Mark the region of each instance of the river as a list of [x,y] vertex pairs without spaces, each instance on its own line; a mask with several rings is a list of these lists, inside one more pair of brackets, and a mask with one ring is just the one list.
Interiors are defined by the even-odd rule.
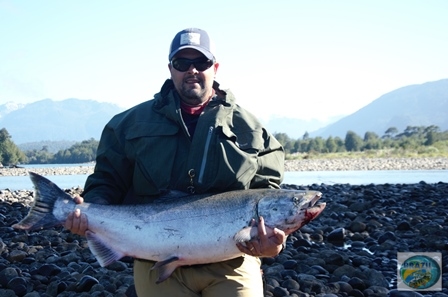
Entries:
[[[364,184],[407,184],[418,183],[422,181],[429,183],[448,182],[448,170],[388,170],[384,171],[308,171],[286,172],[283,184],[292,184],[305,186],[313,184],[326,184],[330,185],[337,184],[366,185]],[[28,189],[32,189],[32,184],[28,176],[2,176],[0,179],[0,189],[19,190]],[[86,179],[88,175],[51,175],[46,177],[62,188],[83,187]],[[54,167],[58,165],[41,165]],[[79,164],[75,164],[72,166],[79,166]]]

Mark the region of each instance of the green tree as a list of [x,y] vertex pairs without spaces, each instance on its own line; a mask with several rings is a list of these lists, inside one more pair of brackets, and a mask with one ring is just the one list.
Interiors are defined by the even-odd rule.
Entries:
[[26,161],[26,157],[24,153],[17,147],[11,139],[11,136],[5,128],[0,129],[0,162],[4,165],[15,165],[19,163],[22,163]]
[[345,147],[347,151],[360,151],[363,145],[363,141],[356,133],[352,131],[348,131],[345,138]]
[[54,156],[52,163],[57,163],[61,164],[68,163],[82,163],[94,161],[96,156],[97,151],[98,143],[99,142],[92,138],[89,140],[85,140],[80,143],[77,143],[70,147],[69,149],[65,150],[58,151]]
[[337,152],[344,152],[346,151],[345,144],[344,140],[343,139],[339,137],[335,137],[335,139],[334,139],[337,146]]
[[285,133],[275,133],[274,136],[280,143],[283,147],[286,153],[291,153],[294,149],[294,141]]
[[416,149],[419,147],[419,143],[417,139],[414,137],[402,137],[399,141],[399,147],[400,147],[406,150],[411,150]]
[[297,141],[299,142],[299,147],[298,152],[302,152],[303,153],[308,152],[310,139],[306,139],[306,140]]
[[383,138],[394,138],[397,133],[398,133],[398,129],[395,127],[392,127],[388,128],[385,132],[385,136],[384,134]]
[[295,153],[300,152],[300,142],[301,142],[298,138],[295,142],[294,140],[294,145],[293,152]]
[[46,147],[44,147],[39,151],[35,150],[31,151],[27,151],[28,163],[31,164],[45,164],[52,163],[53,157],[53,155],[44,148]]
[[421,126],[407,126],[403,133],[401,133],[396,136],[397,138],[410,137],[417,137],[417,138],[423,135],[424,133],[425,127]]
[[426,140],[423,145],[430,146],[434,144],[439,140],[440,136],[439,137],[440,132],[440,128],[438,126],[432,125],[427,127],[424,130],[424,132]]
[[328,137],[325,144],[327,151],[327,152],[332,153],[337,152],[338,147],[336,142],[334,138],[330,136],[331,137]]
[[371,150],[379,149],[383,146],[381,146],[381,142],[378,135],[376,133],[372,132],[366,132],[364,136],[364,149]]
[[325,151],[325,142],[322,137],[316,137],[309,140],[307,151],[310,152],[318,152],[320,153]]
[[430,132],[426,133],[426,140],[424,144],[424,145],[429,146],[433,145],[434,144],[438,141],[439,136],[437,132],[432,131],[428,131]]
[[285,133],[274,133],[274,137],[280,142],[280,144],[284,146],[284,145],[290,141],[290,140],[289,136]]

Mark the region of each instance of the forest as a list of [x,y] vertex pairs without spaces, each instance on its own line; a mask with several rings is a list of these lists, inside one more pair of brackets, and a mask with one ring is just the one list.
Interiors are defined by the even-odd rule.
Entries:
[[[310,158],[370,157],[434,157],[439,156],[448,157],[448,131],[441,131],[438,126],[433,125],[429,126],[408,126],[403,132],[394,127],[387,129],[382,137],[372,132],[367,132],[362,136],[358,135],[352,131],[347,132],[345,138],[335,137],[329,137],[325,139],[321,137],[310,138],[307,132],[299,139],[293,139],[284,133],[275,133],[274,136],[284,147],[287,159]],[[22,164],[66,164],[94,162],[99,142],[92,138],[72,145],[68,148],[60,150],[54,153],[49,150],[50,143],[39,149],[21,151],[13,142],[7,130],[3,127],[0,131],[0,165],[5,166],[16,166]]]
[[366,132],[362,137],[351,130],[347,132],[345,138],[335,137],[329,137],[325,139],[321,137],[310,138],[308,133],[305,133],[301,139],[292,139],[283,133],[276,133],[274,135],[284,147],[286,153],[288,158],[297,158],[304,157],[306,158],[319,157],[327,158],[353,156],[374,157],[389,157],[393,156],[397,157],[438,156],[448,156],[448,131],[441,132],[438,126],[433,125],[429,126],[409,126],[401,132],[395,127],[388,128],[381,137],[374,132]]

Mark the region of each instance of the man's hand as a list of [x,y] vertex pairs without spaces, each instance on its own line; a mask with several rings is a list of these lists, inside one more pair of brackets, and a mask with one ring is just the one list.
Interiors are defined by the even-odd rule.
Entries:
[[[84,236],[85,232],[88,228],[88,220],[86,215],[81,213],[80,209],[74,209],[76,210],[69,214],[65,222],[64,227],[68,230],[75,234],[79,235]],[[75,196],[74,199],[76,203],[77,204],[81,204],[85,201],[84,200],[81,196]]]
[[278,255],[281,251],[283,247],[282,244],[286,240],[286,236],[284,232],[276,228],[272,229],[268,227],[271,235],[268,237],[263,217],[260,217],[258,224],[258,238],[245,242],[245,245],[237,242],[237,246],[240,251],[253,256],[258,257],[272,257]]

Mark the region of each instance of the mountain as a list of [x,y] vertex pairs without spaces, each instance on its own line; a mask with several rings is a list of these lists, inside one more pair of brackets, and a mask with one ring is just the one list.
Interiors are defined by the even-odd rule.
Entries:
[[266,121],[262,121],[263,125],[273,134],[278,133],[283,133],[287,134],[289,138],[295,139],[302,138],[306,132],[310,133],[311,131],[315,131],[320,128],[328,125],[333,123],[343,117],[341,116],[337,116],[324,121],[316,119],[305,120],[296,118],[278,117],[268,118],[270,119]]
[[320,136],[324,138],[331,136],[345,138],[347,131],[352,131],[364,138],[365,132],[374,132],[379,136],[383,136],[388,128],[394,127],[403,132],[407,126],[426,126],[435,125],[439,127],[442,132],[448,130],[448,79],[442,79],[442,80],[403,87],[388,93],[380,97],[351,115],[347,116],[332,124],[311,133],[311,137]]
[[[122,111],[123,109],[114,104],[97,102],[92,100],[82,100],[73,98],[60,101],[54,101],[50,99],[41,100],[4,113],[0,118],[0,129],[5,128],[11,136],[13,142],[17,145],[30,142],[35,142],[44,140],[55,141],[63,140],[70,141],[80,141],[92,138],[99,140],[102,130],[107,122],[116,114]],[[0,106],[0,111],[7,110],[5,104]]]
[[0,119],[7,114],[14,111],[24,107],[26,105],[24,104],[16,103],[12,102],[8,102],[0,106]]
[[[285,133],[293,139],[301,138],[306,131],[312,137],[320,136],[324,138],[339,136],[343,139],[348,131],[352,131],[362,137],[367,132],[374,132],[382,137],[388,128],[394,127],[403,132],[407,126],[425,126],[436,125],[443,131],[448,130],[448,79],[403,87],[386,94],[351,115],[339,119],[328,125],[317,120],[306,120],[276,117],[263,124],[273,133]],[[19,145],[28,143],[44,141],[80,141],[92,138],[99,140],[102,130],[107,122],[116,114],[124,110],[116,105],[108,103],[101,103],[91,100],[68,99],[61,101],[54,101],[47,98],[30,104],[22,105],[9,102],[0,106],[0,129],[6,128],[15,144]]]

